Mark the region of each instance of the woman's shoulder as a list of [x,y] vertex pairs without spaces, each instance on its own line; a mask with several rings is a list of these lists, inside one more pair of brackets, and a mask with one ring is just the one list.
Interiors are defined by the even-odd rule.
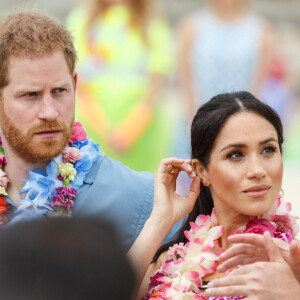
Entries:
[[157,270],[164,264],[168,257],[168,254],[166,250],[165,252],[161,253],[161,254],[158,259],[154,262],[150,264],[139,289],[138,296],[137,300],[138,299],[145,296],[147,293],[150,281],[150,278],[154,276]]

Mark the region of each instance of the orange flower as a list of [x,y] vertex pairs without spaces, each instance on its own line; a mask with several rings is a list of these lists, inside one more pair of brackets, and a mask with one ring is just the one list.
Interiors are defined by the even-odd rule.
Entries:
[[10,208],[10,206],[3,196],[1,196],[0,199],[0,215],[1,215],[7,212]]

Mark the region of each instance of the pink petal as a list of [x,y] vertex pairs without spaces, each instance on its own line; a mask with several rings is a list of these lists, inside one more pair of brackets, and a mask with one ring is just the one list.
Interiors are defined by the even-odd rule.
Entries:
[[207,251],[211,250],[214,246],[214,242],[212,238],[211,237],[207,237],[204,242],[202,246],[203,251]]
[[291,203],[287,202],[286,204],[285,202],[285,210],[289,212],[291,211]]
[[218,222],[215,208],[213,208],[211,216],[211,219],[214,224],[217,224]]
[[198,226],[198,225],[193,222],[191,222],[189,223],[192,230],[193,231],[197,231],[199,227]]
[[216,226],[212,228],[208,231],[208,236],[214,240],[216,240],[222,235],[224,231],[224,227],[222,226]]

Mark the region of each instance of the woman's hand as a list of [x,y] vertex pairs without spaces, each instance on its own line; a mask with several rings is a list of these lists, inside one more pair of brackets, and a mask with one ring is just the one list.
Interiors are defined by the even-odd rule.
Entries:
[[[196,176],[195,172],[193,171],[189,161],[176,158],[167,158],[162,160],[158,168],[154,181],[154,202],[151,217],[155,217],[172,226],[178,221],[191,211],[200,192],[200,178]],[[180,171],[184,171],[188,174],[192,181],[188,195],[185,198],[176,192],[176,181]]]
[[[239,265],[245,265],[261,261],[269,261],[269,257],[268,252],[266,248],[265,241],[263,235],[253,234],[236,234],[238,235],[229,236],[228,239],[230,243],[234,243],[234,245],[222,254],[221,254],[219,258],[223,263],[218,267],[218,271],[225,272],[230,269]],[[276,244],[282,256],[289,265],[296,277],[300,284],[300,252],[299,241],[293,240],[290,245],[279,239],[273,238],[274,243]]]
[[[166,235],[173,225],[191,211],[200,191],[200,178],[195,175],[188,161],[176,158],[168,158],[162,160],[157,171],[154,182],[154,201],[152,213],[146,222],[143,229],[135,242],[127,254],[131,261],[136,271],[137,277],[137,286],[139,286],[154,255]],[[180,171],[185,171],[193,179],[191,185],[190,190],[186,198],[176,193],[176,180]]]
[[299,299],[300,291],[300,286],[293,272],[287,263],[283,258],[279,249],[271,238],[269,232],[265,232],[262,237],[268,256],[268,262],[258,262],[247,265],[233,271],[225,277],[214,280],[209,283],[209,287],[206,291],[207,295],[216,297],[235,296],[244,296],[248,300],[280,300],[284,299],[295,300]]

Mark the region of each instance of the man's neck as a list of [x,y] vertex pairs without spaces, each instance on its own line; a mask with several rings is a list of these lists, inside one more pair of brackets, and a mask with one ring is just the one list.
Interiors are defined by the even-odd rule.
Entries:
[[5,167],[5,171],[9,180],[7,191],[8,195],[11,200],[19,200],[23,198],[19,194],[22,189],[24,184],[24,180],[27,180],[29,177],[29,171],[39,169],[45,171],[48,161],[28,162],[21,158],[17,155],[11,151],[6,151],[9,149],[6,149],[5,158],[6,156],[7,164]]

